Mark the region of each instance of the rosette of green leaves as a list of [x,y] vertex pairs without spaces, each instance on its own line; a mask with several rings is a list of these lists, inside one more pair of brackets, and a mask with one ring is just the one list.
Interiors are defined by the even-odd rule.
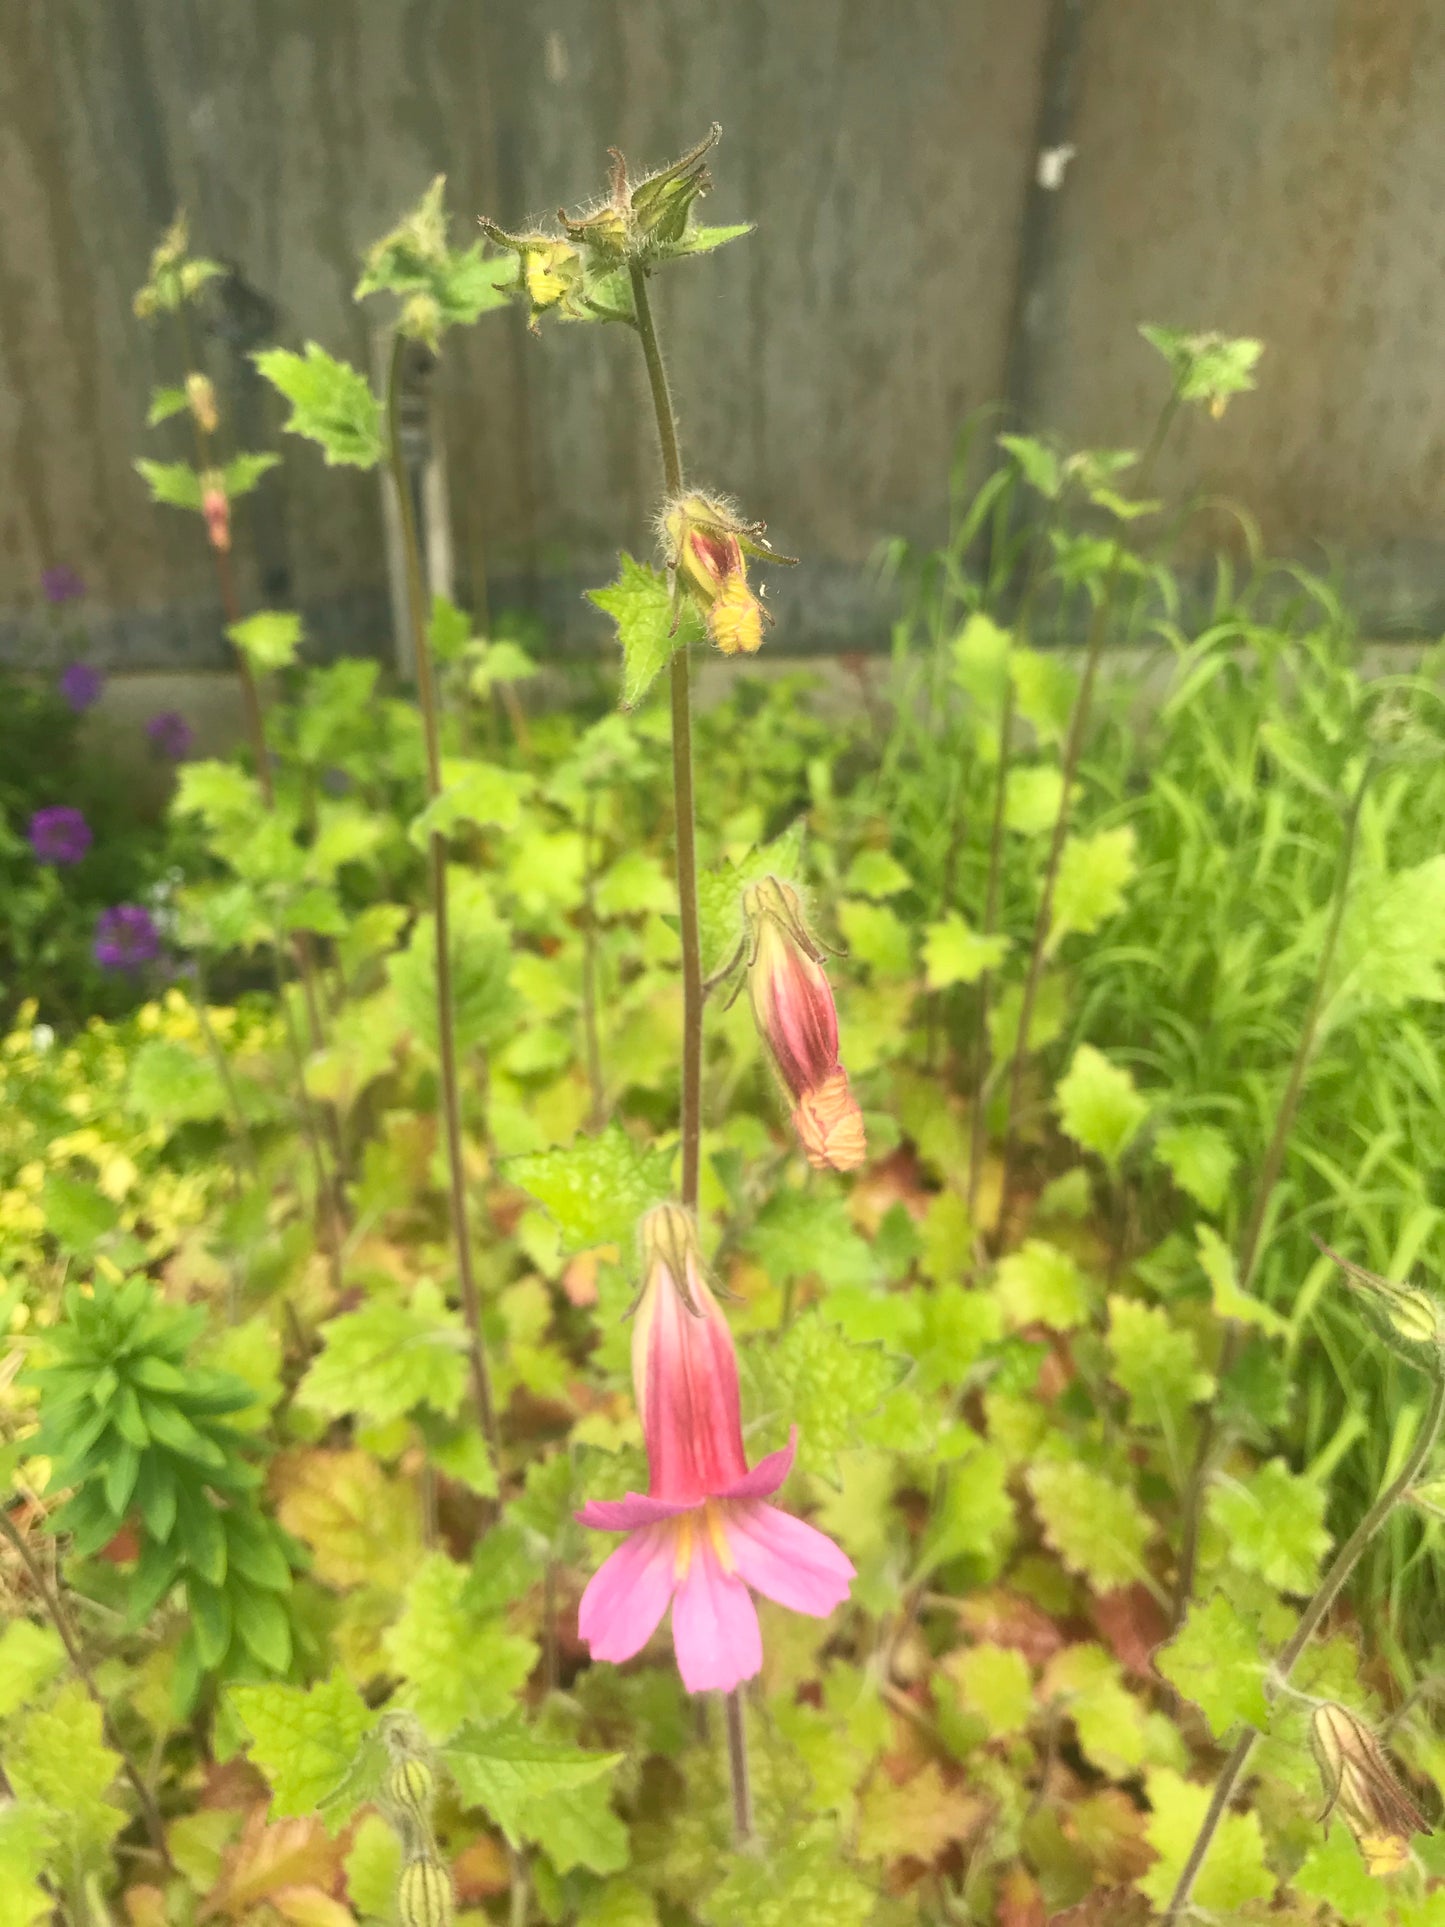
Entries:
[[179,1586],[184,1595],[188,1624],[177,1655],[174,1694],[181,1715],[193,1707],[204,1678],[260,1679],[288,1673],[293,1655],[288,1600],[293,1562],[290,1541],[256,1504],[261,1473],[247,1455],[248,1440],[225,1419],[255,1402],[255,1393],[242,1379],[194,1365],[188,1351],[205,1326],[204,1311],[165,1305],[144,1276],[114,1286],[97,1277],[91,1294],[68,1290],[61,1319],[45,1336],[45,1362],[27,1372],[24,1381],[40,1394],[40,1427],[31,1448],[53,1460],[52,1488],[71,1495],[50,1518],[51,1529],[69,1535],[78,1557],[94,1556],[133,1521],[141,1549],[129,1576],[129,1619],[138,1626]]

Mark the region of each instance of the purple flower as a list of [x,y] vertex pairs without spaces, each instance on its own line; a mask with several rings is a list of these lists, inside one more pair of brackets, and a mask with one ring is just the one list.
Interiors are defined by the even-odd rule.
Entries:
[[161,755],[169,760],[178,762],[187,758],[193,744],[194,733],[186,718],[178,711],[171,710],[156,713],[146,723],[145,732],[153,748]]
[[60,564],[44,570],[41,579],[42,590],[48,602],[56,607],[85,596],[85,584],[79,573],[68,565]]
[[106,969],[135,970],[158,957],[160,952],[160,936],[150,914],[143,906],[126,903],[103,910],[97,922],[94,949],[96,962]]
[[37,860],[45,864],[66,865],[80,862],[92,843],[92,832],[82,812],[71,806],[52,806],[34,812],[29,827],[29,839]]
[[101,671],[87,663],[76,661],[66,667],[59,680],[60,693],[72,711],[79,714],[90,708],[100,697],[105,679]]

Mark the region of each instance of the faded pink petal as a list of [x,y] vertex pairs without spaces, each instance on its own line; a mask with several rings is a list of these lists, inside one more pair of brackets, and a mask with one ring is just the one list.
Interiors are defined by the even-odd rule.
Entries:
[[816,1088],[802,1091],[793,1114],[793,1123],[811,1165],[817,1169],[831,1169],[841,1172],[858,1168],[866,1159],[866,1140],[862,1114],[851,1092],[846,1071],[839,1067]]
[[745,1584],[736,1574],[724,1572],[703,1519],[697,1519],[688,1568],[673,1601],[672,1630],[677,1661],[683,1684],[689,1692],[717,1691],[728,1692],[760,1670],[762,1662],[761,1634],[755,1607]]
[[629,1492],[621,1500],[591,1500],[573,1515],[579,1524],[595,1529],[630,1532],[663,1520],[671,1519],[690,1509],[690,1501],[668,1502]]
[[594,1658],[619,1663],[631,1658],[644,1647],[664,1617],[675,1583],[678,1531],[671,1523],[659,1521],[632,1533],[603,1563],[585,1589],[579,1608],[578,1630]]
[[823,1619],[847,1599],[856,1568],[832,1540],[814,1527],[758,1499],[732,1503],[725,1509],[725,1529],[729,1550],[738,1575],[752,1589],[794,1611]]
[[753,1499],[765,1497],[780,1489],[791,1471],[797,1445],[798,1427],[792,1426],[786,1446],[765,1457],[744,1477],[716,1496],[727,1499]]

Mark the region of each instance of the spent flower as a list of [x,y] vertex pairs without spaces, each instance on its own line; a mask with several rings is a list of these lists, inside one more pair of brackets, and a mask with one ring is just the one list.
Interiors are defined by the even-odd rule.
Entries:
[[29,839],[36,858],[42,863],[59,866],[67,866],[80,862],[92,844],[92,832],[82,812],[72,806],[51,806],[37,811],[32,815],[29,827]]
[[866,1145],[862,1116],[839,1060],[838,1022],[833,994],[823,967],[824,953],[804,923],[796,891],[773,875],[745,888],[742,905],[748,925],[748,987],[756,1024],[794,1106],[793,1125],[814,1168],[854,1169],[864,1161]]
[[1431,1833],[1430,1826],[1398,1780],[1384,1750],[1368,1725],[1350,1710],[1332,1701],[1318,1704],[1312,1717],[1310,1740],[1328,1800],[1320,1818],[1326,1826],[1336,1811],[1350,1829],[1371,1874],[1395,1873],[1409,1859],[1411,1835]]
[[687,594],[698,606],[713,642],[724,654],[755,653],[763,642],[763,625],[774,619],[747,580],[747,557],[756,557],[791,566],[797,559],[775,554],[764,537],[765,524],[743,522],[728,503],[694,491],[665,506],[659,522],[677,600]]
[[633,1377],[649,1462],[649,1494],[588,1503],[577,1515],[582,1525],[629,1534],[592,1577],[579,1608],[579,1630],[595,1659],[623,1662],[642,1650],[671,1606],[673,1641],[682,1682],[689,1692],[730,1691],[760,1670],[763,1646],[752,1591],[812,1617],[828,1617],[847,1597],[855,1569],[839,1548],[819,1530],[765,1502],[781,1487],[792,1466],[796,1438],[749,1469],[742,1437],[737,1365],[730,1328],[705,1278],[693,1216],[679,1205],[658,1206],[643,1222],[644,1285],[634,1312]]

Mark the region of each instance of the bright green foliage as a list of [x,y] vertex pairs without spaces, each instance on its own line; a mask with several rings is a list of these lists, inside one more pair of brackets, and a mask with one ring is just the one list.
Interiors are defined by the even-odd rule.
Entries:
[[442,771],[443,790],[414,820],[407,831],[415,847],[424,850],[432,834],[451,835],[461,824],[514,830],[520,820],[522,799],[530,786],[524,776],[498,765],[460,759],[446,759]]
[[923,953],[926,981],[930,989],[944,989],[956,984],[973,984],[986,972],[996,969],[1007,953],[1008,939],[1000,935],[985,936],[973,930],[966,919],[957,912],[951,912],[943,921],[928,926],[924,934]]
[[396,1919],[396,1899],[402,1864],[402,1845],[396,1833],[376,1812],[363,1815],[356,1828],[344,1862],[347,1894],[355,1911],[363,1917],[382,1921],[391,1927]]
[[1221,1739],[1240,1721],[1263,1730],[1269,1712],[1264,1690],[1265,1670],[1258,1630],[1222,1593],[1215,1593],[1205,1604],[1194,1603],[1176,1637],[1156,1655],[1156,1668],[1185,1696],[1199,1705],[1216,1737]]
[[1105,1590],[1136,1580],[1144,1566],[1144,1552],[1153,1534],[1153,1524],[1127,1488],[1079,1460],[1037,1463],[1028,1472],[1028,1485],[1046,1537],[1068,1567],[1084,1576],[1096,1589]]
[[879,899],[892,897],[909,888],[912,881],[908,873],[888,851],[871,847],[860,850],[853,859],[844,880],[844,887],[850,895]]
[[1101,1772],[1120,1779],[1131,1777],[1150,1758],[1151,1746],[1147,1720],[1139,1701],[1126,1689],[1118,1662],[1098,1644],[1068,1646],[1047,1668],[1039,1696],[1050,1698],[1072,1721],[1085,1756]]
[[1346,1006],[1375,1005],[1398,1011],[1413,999],[1445,1000],[1445,854],[1396,874],[1363,879],[1351,895],[1338,942],[1334,975],[1337,996]]
[[1303,1863],[1291,1877],[1290,1885],[1298,1894],[1326,1904],[1333,1914],[1357,1927],[1367,1927],[1390,1920],[1393,1883],[1371,1874],[1347,1828],[1337,1824],[1329,1829],[1326,1837],[1313,1844]]
[[1135,832],[1127,825],[1082,836],[1071,836],[1065,844],[1059,864],[1048,943],[1050,953],[1070,934],[1091,935],[1119,911],[1136,868]]
[[602,1779],[621,1763],[622,1754],[589,1753],[571,1745],[550,1741],[528,1730],[518,1716],[488,1726],[470,1722],[458,1731],[445,1749],[445,1758],[463,1800],[483,1807],[514,1846],[524,1839],[545,1839],[549,1829],[549,1809],[557,1804],[557,1798]]
[[324,1346],[297,1391],[298,1402],[332,1417],[354,1412],[382,1425],[425,1404],[445,1416],[454,1415],[462,1398],[466,1380],[465,1341],[458,1317],[446,1309],[436,1287],[423,1283],[416,1288],[409,1302],[378,1298],[356,1311],[330,1320],[323,1329]]
[[896,978],[908,977],[913,969],[913,943],[908,927],[892,906],[861,900],[844,900],[838,904],[838,921],[851,956],[877,976]]
[[1044,1240],[1030,1239],[1018,1251],[1007,1253],[998,1266],[996,1294],[1006,1322],[1012,1329],[1039,1323],[1061,1331],[1073,1330],[1089,1317],[1094,1297],[1088,1282],[1071,1255]]
[[147,1041],[135,1055],[130,1070],[128,1097],[133,1107],[148,1120],[172,1126],[189,1122],[212,1120],[224,1114],[227,1102],[225,1089],[213,1064],[178,1042],[158,1038]]
[[1097,1154],[1113,1172],[1149,1113],[1148,1101],[1137,1091],[1131,1072],[1111,1062],[1093,1046],[1085,1044],[1077,1048],[1068,1070],[1056,1089],[1056,1102],[1063,1131],[1084,1149]]
[[1233,1256],[1213,1228],[1200,1222],[1195,1228],[1200,1262],[1211,1285],[1213,1309],[1218,1317],[1254,1326],[1266,1333],[1281,1333],[1287,1328],[1286,1321],[1261,1301],[1241,1289]]
[[290,666],[296,659],[302,638],[301,617],[294,612],[263,610],[229,626],[226,633],[231,642],[246,656],[255,670],[274,671]]
[[462,253],[449,247],[444,200],[445,176],[435,178],[415,208],[367,251],[364,270],[355,290],[356,300],[383,291],[404,297],[399,325],[403,331],[434,347],[447,326],[473,324],[485,311],[505,305],[508,296],[501,284],[509,263],[484,259],[480,240]]
[[238,454],[221,469],[222,488],[228,499],[234,499],[253,492],[263,477],[279,464],[281,457],[269,451]]
[[46,1364],[26,1374],[41,1396],[41,1427],[33,1444],[55,1460],[54,1483],[73,1492],[50,1522],[84,1556],[99,1552],[133,1518],[142,1534],[142,1551],[128,1578],[131,1620],[139,1624],[178,1584],[185,1588],[189,1624],[177,1663],[174,1692],[183,1710],[195,1700],[203,1673],[286,1672],[291,1664],[290,1559],[281,1534],[255,1503],[259,1474],[246,1455],[248,1441],[224,1419],[254,1402],[245,1382],[198,1368],[189,1355],[205,1316],[164,1305],[144,1276],[113,1287],[96,1278],[89,1297],[74,1288],[66,1294],[64,1319],[47,1334]]
[[65,1664],[64,1649],[58,1636],[51,1627],[18,1617],[11,1619],[0,1636],[0,1719],[8,1719],[21,1708],[32,1703]]
[[1041,743],[1061,743],[1066,735],[1077,695],[1077,674],[1057,651],[1046,653],[1016,646],[1010,656],[1010,670],[1015,689],[1015,707],[1020,718],[1034,729]]
[[[1158,1908],[1166,1907],[1209,1804],[1209,1787],[1185,1781],[1178,1773],[1162,1768],[1148,1774],[1147,1789],[1151,1811],[1144,1836],[1159,1857],[1139,1882],[1142,1891]],[[1226,1914],[1252,1901],[1269,1899],[1276,1884],[1265,1863],[1264,1843],[1257,1815],[1230,1813],[1221,1821],[1193,1892],[1195,1906],[1213,1913]]]
[[1154,1137],[1153,1154],[1169,1171],[1175,1183],[1207,1211],[1218,1212],[1224,1203],[1236,1161],[1236,1154],[1223,1132],[1207,1124],[1184,1125],[1161,1128]]
[[1063,801],[1063,781],[1061,771],[1049,764],[1016,767],[1010,771],[1006,793],[1005,820],[1006,827],[1021,835],[1036,836],[1053,827]]
[[531,1639],[507,1631],[502,1618],[473,1611],[468,1600],[468,1570],[439,1551],[423,1558],[408,1588],[404,1612],[383,1639],[389,1660],[405,1681],[405,1699],[433,1739],[443,1740],[465,1720],[494,1721],[510,1711],[513,1699],[533,1669],[539,1652]]
[[[448,930],[451,973],[453,1027],[459,1050],[496,1046],[511,1036],[519,1011],[519,1001],[510,983],[510,937],[478,879],[471,879],[450,893]],[[438,1051],[435,920],[429,913],[417,919],[406,948],[388,957],[387,970],[404,1022],[432,1054]]]
[[363,375],[350,365],[331,356],[315,342],[308,342],[302,355],[275,347],[254,356],[257,369],[290,403],[293,410],[285,425],[287,430],[320,444],[327,464],[372,468],[382,459],[384,448],[380,404]]
[[1247,338],[1231,338],[1215,332],[1196,333],[1144,324],[1139,332],[1169,362],[1174,378],[1176,394],[1181,401],[1206,401],[1216,415],[1222,413],[1230,395],[1252,390],[1255,386],[1254,369],[1263,350],[1263,342]]
[[118,1755],[104,1742],[101,1710],[79,1681],[64,1684],[52,1701],[30,1712],[7,1731],[5,1767],[10,1786],[22,1807],[43,1813],[48,1832],[60,1841],[65,1865],[74,1871],[102,1864],[105,1851],[126,1822],[126,1814],[109,1799],[119,1764]]
[[623,656],[622,705],[628,710],[636,707],[676,650],[702,639],[702,621],[689,597],[675,601],[667,580],[658,570],[638,562],[625,551],[619,556],[620,572],[616,582],[604,588],[588,591],[588,599],[614,619]]
[[1323,1524],[1326,1493],[1316,1481],[1291,1472],[1282,1460],[1274,1458],[1246,1477],[1221,1479],[1210,1493],[1208,1513],[1223,1537],[1230,1558],[1245,1571],[1256,1574],[1270,1585],[1288,1593],[1306,1593],[1314,1584],[1322,1558],[1330,1546],[1330,1536]]
[[[770,842],[754,848],[741,862],[703,871],[698,880],[699,920],[704,972],[720,971],[740,950],[745,934],[742,898],[745,886],[771,875],[797,889],[800,885],[804,823],[801,816]],[[808,899],[804,890],[801,897],[806,911]]]
[[633,1250],[638,1221],[645,1212],[671,1195],[670,1159],[662,1153],[642,1147],[616,1122],[594,1136],[579,1136],[568,1146],[508,1161],[507,1177],[537,1200],[557,1225],[568,1251],[612,1244],[627,1258]]
[[1187,1408],[1210,1395],[1215,1381],[1201,1369],[1194,1337],[1188,1329],[1175,1325],[1161,1307],[1116,1295],[1109,1297],[1109,1347],[1112,1379],[1129,1395],[1131,1422],[1147,1428],[1162,1429],[1176,1436]]
[[952,1670],[964,1705],[984,1720],[990,1737],[1001,1737],[1025,1730],[1034,1715],[1031,1670],[1023,1655],[1015,1649],[982,1642],[961,1654]]
[[792,1423],[799,1428],[799,1464],[835,1478],[837,1455],[857,1440],[860,1426],[877,1415],[905,1372],[905,1363],[876,1344],[855,1344],[818,1309],[797,1318],[772,1348],[751,1348],[742,1362],[754,1385],[753,1410],[781,1440]]
[[199,512],[202,507],[202,488],[200,475],[189,465],[183,462],[159,462],[138,457],[133,465],[149,488],[152,500],[156,503]]
[[248,1736],[250,1756],[271,1785],[271,1813],[276,1817],[307,1814],[320,1807],[346,1777],[359,1747],[374,1723],[374,1716],[352,1683],[339,1671],[307,1690],[281,1684],[232,1687],[228,1699]]
[[918,1569],[921,1576],[963,1557],[992,1562],[1010,1539],[1015,1513],[1008,1489],[1009,1464],[1005,1452],[994,1442],[971,1442],[952,1467],[919,1556]]
[[873,1250],[849,1222],[844,1201],[838,1193],[780,1189],[767,1201],[748,1237],[748,1246],[775,1284],[815,1274],[832,1289],[872,1284],[879,1268]]
[[985,712],[996,713],[1001,707],[1008,682],[1011,639],[1009,632],[998,625],[985,613],[977,610],[968,617],[952,644],[953,671],[955,680]]
[[710,1894],[700,1915],[705,1927],[729,1927],[744,1920],[752,1927],[795,1927],[802,1921],[828,1922],[830,1927],[863,1927],[874,1918],[876,1897],[873,1888],[842,1864],[831,1840],[824,1837],[793,1842],[774,1851],[765,1861],[736,1856],[721,1883]]
[[34,1927],[42,1918],[53,1915],[53,1898],[38,1882],[48,1860],[49,1831],[43,1810],[10,1803],[0,1809],[0,1927]]

